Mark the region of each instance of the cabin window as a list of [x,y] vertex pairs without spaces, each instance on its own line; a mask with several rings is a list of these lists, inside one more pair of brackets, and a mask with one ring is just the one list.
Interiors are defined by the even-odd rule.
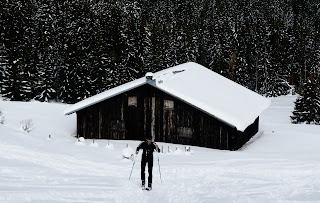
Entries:
[[193,131],[192,128],[184,127],[178,127],[177,130],[177,136],[183,138],[192,138]]
[[164,109],[167,110],[173,110],[174,108],[174,101],[170,100],[164,100]]
[[137,97],[135,96],[129,96],[128,99],[128,106],[132,106],[137,107]]

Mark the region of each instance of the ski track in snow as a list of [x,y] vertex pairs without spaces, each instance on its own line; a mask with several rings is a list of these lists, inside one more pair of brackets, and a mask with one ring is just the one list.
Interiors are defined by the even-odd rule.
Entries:
[[[157,161],[154,165],[154,187],[151,192],[139,190],[139,175],[140,161],[138,156],[131,182],[126,179],[132,162],[123,167],[115,166],[105,163],[97,163],[86,160],[80,160],[73,157],[40,152],[14,145],[0,144],[1,152],[1,163],[7,163],[6,169],[0,169],[0,194],[6,193],[6,198],[0,198],[0,200],[8,201],[13,200],[18,201],[87,202],[179,202],[206,202],[217,201],[230,202],[238,200],[240,202],[268,201],[267,196],[270,201],[286,197],[286,200],[295,199],[303,194],[303,199],[312,201],[313,196],[318,199],[320,188],[320,170],[319,163],[304,163],[296,160],[274,159],[243,158],[206,162],[197,162],[191,161],[177,162],[175,166],[171,166],[171,161],[163,162],[162,173],[163,183],[160,182]],[[167,158],[186,158],[181,155],[174,156],[165,154],[160,156],[161,161]],[[10,162],[21,163],[22,167],[10,167]]]
[[[261,117],[261,133],[257,134],[242,150],[233,152],[195,147],[191,147],[192,153],[183,152],[185,146],[162,143],[157,143],[167,149],[169,145],[172,152],[159,154],[162,179],[161,184],[157,156],[154,156],[153,181],[153,191],[143,191],[140,187],[140,169],[141,153],[137,156],[131,179],[129,177],[133,162],[128,160],[121,160],[122,152],[127,143],[133,150],[138,145],[138,141],[112,141],[113,149],[105,149],[106,141],[98,140],[94,146],[87,139],[83,144],[76,143],[76,138],[64,136],[73,132],[56,131],[51,141],[44,138],[45,127],[41,128],[34,134],[30,134],[17,130],[15,125],[0,125],[0,202],[153,202],[290,202],[320,202],[320,170],[319,145],[320,139],[316,132],[320,130],[319,126],[291,125],[288,116],[293,107],[294,97],[273,98],[273,104]],[[7,107],[6,112],[15,112],[14,105],[3,102],[2,106]],[[49,106],[37,104],[42,110],[38,113],[45,112]],[[8,113],[8,121],[17,123],[20,118],[11,118]],[[54,118],[57,122],[64,119]],[[302,136],[309,139],[301,139]],[[175,151],[176,146],[179,150]]]
[[[4,145],[0,144],[1,152],[1,163],[6,163],[5,168],[0,170],[0,194],[9,193],[6,198],[1,200],[10,200],[10,198],[21,201],[28,200],[28,197],[32,197],[31,200],[69,201],[73,202],[74,199],[88,201],[91,199],[99,198],[112,200],[115,195],[108,195],[108,193],[94,194],[87,193],[87,191],[113,191],[120,187],[120,183],[109,177],[124,170],[117,166],[116,170],[107,164],[101,164],[83,160],[79,160],[73,157],[39,152],[18,146],[10,145]],[[20,167],[10,166],[10,162],[21,163]],[[60,196],[66,196],[67,198],[56,199]]]

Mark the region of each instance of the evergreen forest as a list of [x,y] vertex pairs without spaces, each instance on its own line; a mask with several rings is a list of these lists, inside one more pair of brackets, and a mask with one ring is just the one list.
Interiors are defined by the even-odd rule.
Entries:
[[292,89],[303,95],[305,85],[309,85],[305,89],[310,89],[311,81],[319,81],[313,79],[320,71],[320,0],[173,0],[37,0],[1,0],[0,9],[0,94],[3,98],[14,101],[28,101],[32,99],[43,101],[57,101],[67,103],[73,103],[119,85],[144,76],[146,72],[155,72],[179,64],[191,61],[198,63],[264,96],[271,97],[288,94]]

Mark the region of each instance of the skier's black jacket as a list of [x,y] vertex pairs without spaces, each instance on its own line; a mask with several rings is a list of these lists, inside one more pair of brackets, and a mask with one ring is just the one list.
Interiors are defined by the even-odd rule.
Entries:
[[[149,158],[153,157],[153,152],[156,148],[156,144],[155,142],[151,142],[151,143],[152,144],[148,145],[147,141],[143,141],[143,143],[142,141],[138,147],[137,147],[136,151],[140,151],[138,150],[143,149],[143,153],[142,156],[143,160],[145,158]],[[160,152],[160,150],[158,147],[158,152]]]

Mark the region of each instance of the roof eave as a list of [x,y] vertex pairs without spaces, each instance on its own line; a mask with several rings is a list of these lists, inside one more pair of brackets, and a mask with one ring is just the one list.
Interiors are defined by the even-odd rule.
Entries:
[[[126,89],[119,91],[115,92],[115,93],[97,100],[88,104],[89,105],[84,105],[78,108],[72,108],[67,109],[64,111],[64,115],[69,115],[86,108],[101,102],[126,92],[141,86],[147,83],[145,80],[144,82],[138,83],[136,84],[138,85],[134,85]],[[73,106],[74,106],[81,103],[82,102],[86,100],[83,100],[79,102],[72,105]],[[120,86],[116,87],[106,91],[111,91],[117,88],[122,87]],[[95,97],[99,95],[96,95],[92,97]],[[124,84],[125,85],[128,83]],[[140,79],[142,79],[141,77]],[[104,91],[103,93],[105,93]],[[92,98],[91,96],[90,98]]]

